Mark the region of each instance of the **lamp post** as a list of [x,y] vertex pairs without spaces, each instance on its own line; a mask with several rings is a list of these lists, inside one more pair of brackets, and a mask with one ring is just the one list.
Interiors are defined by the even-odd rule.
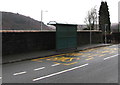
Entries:
[[43,12],[47,12],[49,11],[45,11],[41,10],[41,29],[42,31],[42,26],[43,24],[42,25],[43,17]]
[[106,33],[106,31],[107,33],[106,28],[108,24],[105,24],[105,44],[107,44],[107,40]]
[[92,41],[92,40],[91,36],[92,38],[91,34],[92,36],[91,27],[91,23],[90,25],[90,46]]
[[118,32],[120,32],[120,21],[118,24]]

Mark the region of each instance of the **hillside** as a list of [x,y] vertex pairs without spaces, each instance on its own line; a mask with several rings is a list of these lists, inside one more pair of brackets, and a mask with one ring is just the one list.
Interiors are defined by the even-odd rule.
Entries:
[[[17,13],[17,14],[9,12],[2,12],[2,29],[5,30],[40,30],[41,24],[42,23],[38,21],[31,18]],[[43,23],[43,30],[50,30],[53,29],[47,26]]]

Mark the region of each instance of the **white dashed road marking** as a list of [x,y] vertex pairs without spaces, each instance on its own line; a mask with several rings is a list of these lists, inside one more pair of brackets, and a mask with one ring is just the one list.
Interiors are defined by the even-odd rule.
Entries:
[[104,58],[104,60],[105,60],[118,56],[118,55],[119,54],[108,57]]
[[25,70],[24,72],[14,73],[13,75],[15,76],[27,73]]
[[33,79],[34,82],[39,80],[53,76],[64,73],[70,71],[83,67],[88,66],[86,65],[90,65],[88,63],[83,65],[82,65],[69,69],[61,71],[56,73],[50,74],[49,75],[38,78]]
[[3,78],[1,77],[0,77],[1,80]]
[[39,68],[33,70],[35,71],[40,70],[45,68],[46,67],[43,67]]
[[56,66],[61,64],[54,64],[50,66]]

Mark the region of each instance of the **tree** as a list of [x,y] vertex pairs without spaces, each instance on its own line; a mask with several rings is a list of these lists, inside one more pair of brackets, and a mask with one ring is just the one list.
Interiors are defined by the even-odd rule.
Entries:
[[95,28],[95,22],[97,25],[97,11],[95,6],[94,8],[93,8],[89,11],[88,12],[87,17],[86,17],[84,22],[86,23],[88,31],[91,27],[91,30],[94,30]]
[[[107,34],[110,34],[111,30],[110,29],[111,24],[110,20],[110,16],[108,6],[106,0],[104,3],[102,0],[99,10],[99,25],[100,31],[101,29],[104,35],[105,31],[105,27],[106,29]],[[106,28],[105,26],[106,24]]]

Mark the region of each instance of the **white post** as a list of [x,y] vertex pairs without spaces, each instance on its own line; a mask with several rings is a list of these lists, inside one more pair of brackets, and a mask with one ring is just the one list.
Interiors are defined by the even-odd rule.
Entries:
[[118,24],[118,32],[120,32],[120,21]]
[[107,24],[105,24],[105,44],[107,44],[107,40],[106,33],[106,28]]
[[43,28],[43,12],[47,12],[49,11],[45,11],[41,10],[41,31]]
[[41,31],[42,29],[42,23],[43,11],[41,9]]
[[91,36],[92,38],[91,33],[92,35],[91,28],[91,24],[90,26],[90,46],[91,44],[92,39]]

